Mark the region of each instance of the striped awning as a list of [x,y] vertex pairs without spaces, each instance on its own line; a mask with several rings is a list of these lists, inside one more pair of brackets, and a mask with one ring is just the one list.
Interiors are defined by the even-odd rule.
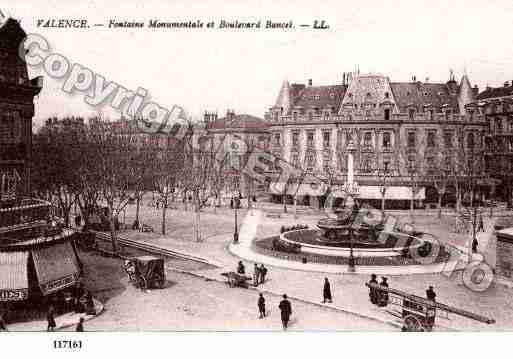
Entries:
[[32,251],[33,258],[39,285],[44,295],[48,294],[70,286],[77,282],[79,278],[79,268],[76,257],[70,242],[65,242],[48,247],[45,247]]
[[[401,186],[391,186],[386,188],[385,199],[390,200],[411,200],[412,196],[412,191],[411,187]],[[358,198],[363,199],[382,199],[381,186],[360,186]],[[425,200],[425,187],[419,187],[415,193],[414,200]]]
[[270,190],[271,194],[283,195],[286,190],[286,195],[309,196],[322,196],[326,194],[327,188],[325,184],[321,183],[300,183],[299,185],[295,183],[287,184],[285,188],[284,184],[278,182],[270,185]]
[[0,302],[5,301],[18,301],[28,299],[28,277],[27,268],[28,252],[0,252]]

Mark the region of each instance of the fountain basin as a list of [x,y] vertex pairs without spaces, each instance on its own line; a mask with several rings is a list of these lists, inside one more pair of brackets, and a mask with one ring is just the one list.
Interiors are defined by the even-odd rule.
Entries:
[[[279,240],[287,245],[297,247],[300,253],[309,253],[343,257],[350,257],[351,240],[343,238],[334,241],[326,238],[321,230],[309,229],[302,229],[282,233]],[[399,232],[386,232],[382,231],[386,236],[386,241],[382,242],[369,239],[364,241],[353,238],[353,254],[358,257],[391,257],[404,255],[405,252],[414,252],[424,245],[428,238],[418,237]],[[360,238],[364,238],[364,232],[360,232]]]

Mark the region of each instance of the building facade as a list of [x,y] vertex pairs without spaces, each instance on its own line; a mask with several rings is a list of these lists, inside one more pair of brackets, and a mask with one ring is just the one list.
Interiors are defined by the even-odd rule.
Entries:
[[216,155],[216,162],[214,171],[219,172],[216,176],[224,178],[222,186],[225,193],[224,197],[229,197],[237,193],[246,198],[251,198],[265,191],[265,184],[254,180],[245,169],[250,154],[263,153],[269,150],[270,136],[269,125],[261,118],[247,114],[237,114],[232,110],[228,110],[225,117],[220,117],[215,113],[204,113],[204,123],[197,127],[194,133],[195,141],[198,151],[210,151]]
[[[413,197],[416,206],[423,206],[425,202],[435,202],[437,190],[430,180],[443,171],[447,177],[451,169],[458,168],[457,162],[470,161],[470,155],[460,158],[461,153],[479,153],[488,125],[475,100],[478,91],[477,87],[472,87],[466,74],[458,83],[452,73],[448,81],[444,83],[421,82],[412,77],[412,82],[393,82],[386,76],[375,74],[344,73],[341,84],[326,86],[314,86],[310,79],[308,85],[283,83],[276,102],[265,115],[271,135],[270,149],[274,155],[324,181],[331,177],[333,185],[340,186],[347,181],[347,149],[354,149],[355,180],[359,185],[359,198],[376,205],[382,200],[384,190],[387,207],[406,207]],[[303,193],[295,193],[304,204],[322,205],[324,199],[321,193]],[[277,200],[284,193],[274,192]],[[450,197],[451,190],[444,196]]]
[[26,35],[16,20],[9,18],[0,24],[0,193],[1,199],[14,198],[14,190],[25,194],[29,193],[31,145],[32,127],[32,118],[34,114],[34,106],[33,99],[40,91],[42,87],[42,78],[29,79],[26,64],[23,59],[19,57],[18,51],[19,47]]
[[489,130],[485,138],[485,160],[486,172],[490,174],[492,178],[496,179],[496,184],[493,193],[498,199],[507,203],[508,207],[513,207],[513,82],[506,82],[503,87],[494,88],[488,87],[477,96],[477,105],[481,107],[484,114],[489,125]]

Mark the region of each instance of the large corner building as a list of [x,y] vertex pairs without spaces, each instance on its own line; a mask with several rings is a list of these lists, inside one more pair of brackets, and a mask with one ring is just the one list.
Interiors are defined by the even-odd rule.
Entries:
[[[297,167],[325,181],[330,175],[335,185],[342,185],[347,179],[347,160],[348,144],[354,152],[355,179],[359,186],[359,199],[379,207],[384,187],[387,208],[408,207],[413,195],[415,206],[423,206],[428,202],[436,202],[437,190],[428,179],[438,174],[449,176],[450,169],[463,168],[457,163],[475,160],[470,155],[481,151],[483,144],[481,140],[489,128],[481,109],[476,103],[477,87],[472,87],[466,74],[457,82],[452,72],[447,82],[437,83],[426,81],[422,82],[413,77],[411,82],[394,82],[385,75],[350,73],[343,75],[342,83],[326,86],[315,86],[310,79],[307,85],[283,82],[275,103],[265,115],[271,136],[270,149],[274,154]],[[293,195],[303,204],[318,206],[323,204],[325,193],[303,190],[296,186],[296,193],[272,193],[276,200],[282,200],[284,195],[290,200]],[[448,188],[443,201],[448,201],[455,196],[455,188]]]

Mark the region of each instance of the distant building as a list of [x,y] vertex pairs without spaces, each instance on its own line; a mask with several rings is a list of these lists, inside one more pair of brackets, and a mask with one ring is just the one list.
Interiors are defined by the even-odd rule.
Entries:
[[[359,198],[378,207],[382,197],[381,190],[385,182],[387,208],[398,207],[408,207],[412,196],[412,173],[416,174],[419,183],[414,189],[415,206],[423,206],[425,202],[436,202],[437,192],[430,180],[430,176],[435,175],[434,169],[444,167],[444,171],[456,168],[455,162],[461,153],[479,153],[488,125],[474,101],[478,91],[477,87],[471,87],[468,77],[464,75],[458,83],[452,73],[448,81],[444,83],[422,82],[413,77],[411,82],[393,82],[386,76],[375,74],[344,73],[341,83],[328,86],[314,86],[312,80],[308,80],[308,85],[284,82],[275,103],[264,116],[270,126],[271,138],[270,150],[277,156],[324,181],[331,175],[335,186],[340,186],[347,180],[347,150],[350,143],[354,146],[355,180],[360,185]],[[322,205],[325,199],[324,192],[300,189],[295,193],[286,193],[289,200],[296,195],[301,203],[317,206]],[[454,188],[449,188],[444,201],[454,197]],[[280,200],[284,193],[272,192],[276,200]]]
[[26,35],[16,20],[9,18],[0,25],[0,199],[13,198],[12,183],[17,182],[16,190],[22,193],[29,193],[30,173],[29,165],[31,153],[32,119],[34,115],[34,106],[33,99],[40,91],[42,87],[42,78],[29,79],[26,64],[18,55],[19,47]]
[[477,104],[481,107],[484,114],[489,125],[489,131],[486,136],[485,141],[485,158],[486,172],[490,174],[497,182],[494,192],[499,199],[506,201],[510,208],[513,204],[513,81],[506,82],[503,87],[494,88],[488,87],[477,96]]
[[265,190],[264,184],[253,180],[243,169],[248,160],[249,153],[268,151],[270,138],[269,125],[261,118],[246,114],[237,114],[232,110],[228,110],[225,117],[218,118],[217,113],[204,113],[204,123],[194,131],[197,148],[201,151],[211,151],[216,152],[218,170],[226,176],[226,190],[233,194],[239,192],[245,197],[250,197]]

